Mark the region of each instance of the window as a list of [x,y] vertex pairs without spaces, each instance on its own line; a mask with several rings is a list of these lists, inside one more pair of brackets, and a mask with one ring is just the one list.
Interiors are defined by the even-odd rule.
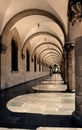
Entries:
[[11,70],[14,71],[18,71],[18,49],[17,45],[13,39],[12,38],[11,47]]
[[26,67],[27,71],[30,71],[30,55],[27,49],[26,56]]

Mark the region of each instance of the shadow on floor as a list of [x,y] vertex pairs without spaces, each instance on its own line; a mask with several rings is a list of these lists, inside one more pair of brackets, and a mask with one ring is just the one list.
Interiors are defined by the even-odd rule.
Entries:
[[66,91],[59,91],[47,90],[39,90],[33,89],[35,93],[66,93]]
[[20,86],[9,89],[1,92],[0,97],[0,127],[16,128],[22,128],[31,129],[35,129],[39,127],[70,127],[70,128],[74,127],[76,128],[75,124],[73,124],[71,115],[46,115],[35,113],[17,113],[9,111],[6,106],[8,102],[8,101],[17,96],[22,95],[28,93],[34,93],[35,91],[31,89],[28,88],[32,88],[28,85],[30,84],[23,84],[25,85],[20,85]]
[[[47,115],[37,114],[31,113],[33,114],[29,113],[13,113],[8,111],[8,113],[4,115],[4,114],[1,114],[0,116],[0,127],[16,128],[20,128],[31,129],[35,129],[39,127],[67,127],[71,128],[76,126],[71,122],[71,116],[65,115]],[[1,116],[2,115],[2,118]]]
[[71,128],[78,127],[74,125],[76,124],[73,124],[71,115],[46,115],[35,113],[17,113],[9,111],[6,106],[7,102],[16,96],[19,96],[15,94],[15,96],[13,95],[12,97],[12,94],[8,95],[8,92],[5,98],[5,94],[3,94],[3,97],[2,95],[0,102],[1,100],[0,111],[0,127],[16,128],[22,128],[31,129],[35,129],[39,127],[69,127]]

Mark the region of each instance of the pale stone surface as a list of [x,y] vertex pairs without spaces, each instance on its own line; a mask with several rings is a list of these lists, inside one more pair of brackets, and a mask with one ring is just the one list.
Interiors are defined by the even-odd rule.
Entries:
[[41,127],[43,128],[39,128],[36,130],[82,130],[82,128],[58,128],[60,127],[56,128],[47,128]]
[[[20,112],[18,113],[22,112],[37,113],[46,114],[50,114],[71,115],[72,111],[74,111],[74,94],[71,95],[69,92],[69,94],[65,93],[60,93],[60,91],[65,91],[66,89],[66,85],[63,85],[63,82],[61,77],[59,76],[61,75],[53,75],[52,79],[51,80],[51,81],[48,79],[44,81],[39,85],[33,87],[33,89],[40,92],[41,91],[46,92],[44,93],[36,93],[23,95],[16,97],[15,98],[10,100],[7,104],[7,108],[11,111],[16,112]],[[59,91],[59,93],[54,93],[55,91]],[[49,91],[53,92],[48,94],[47,92],[51,92]]]
[[51,128],[47,127],[39,127],[41,128],[33,129],[19,129],[7,128],[0,128],[0,130],[82,130],[82,128],[58,128],[60,127],[56,128],[50,127]]
[[[76,73],[75,77],[76,81],[76,88],[75,103],[75,112],[73,112],[73,117],[75,121],[78,125],[82,126],[82,70],[81,72],[82,66],[81,68],[82,64],[82,60],[81,62],[82,56],[82,42],[81,44],[82,37],[80,37],[76,40],[75,49],[75,57],[76,55],[75,62],[76,62],[75,67]],[[78,52],[79,50],[79,54]]]
[[82,30],[79,28],[82,28],[82,23],[77,20],[75,24],[74,25],[73,27],[71,21],[69,24],[69,36],[70,42],[75,42],[75,39],[80,36],[82,35]]
[[[21,44],[20,40],[19,35],[16,29],[14,29],[8,34],[7,39],[7,41],[5,41],[7,48],[6,52],[4,53],[6,54],[1,54],[1,89],[4,89],[9,88],[16,85],[26,82],[30,81],[31,80],[35,80],[33,79],[39,78],[45,76],[49,74],[49,70],[47,70],[44,72],[41,71],[40,73],[38,70],[38,64],[37,67],[37,72],[34,72],[34,62],[31,61],[31,57],[30,60],[30,71],[28,72],[26,71],[26,49],[24,53],[25,57],[24,59],[22,59],[21,54]],[[12,72],[11,69],[11,41],[14,36],[14,38],[18,46],[18,71],[16,71]],[[31,56],[31,51],[30,54]]]
[[68,53],[68,60],[67,58],[68,62],[68,69],[67,67],[68,71],[68,87],[70,91],[74,91],[75,89],[75,58],[74,53],[74,49],[75,48],[71,49],[70,50]]

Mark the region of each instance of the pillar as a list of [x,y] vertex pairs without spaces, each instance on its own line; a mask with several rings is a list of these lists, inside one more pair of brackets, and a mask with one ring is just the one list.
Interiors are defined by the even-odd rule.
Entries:
[[64,58],[62,57],[60,69],[61,69],[61,75],[64,81]]
[[[5,44],[1,44],[0,42],[0,91],[5,88],[6,88],[7,84],[7,73],[4,65],[6,65],[6,59],[7,47]],[[4,58],[5,60],[3,60]],[[5,84],[6,84],[6,85],[5,86]]]
[[66,59],[67,64],[66,62],[67,66],[66,68],[67,70],[67,74],[66,76],[67,80],[66,78],[67,82],[67,90],[65,91],[70,92],[74,92],[75,90],[75,64],[74,60],[75,62],[74,51],[74,43],[71,43],[69,42],[65,44],[65,48],[67,53],[67,58],[66,56],[67,60]]
[[82,127],[82,36],[76,39],[75,48],[75,77],[76,81],[75,84],[76,88],[75,97],[75,110],[72,115],[73,117],[73,119],[75,122],[76,123],[80,126]]
[[75,63],[74,52],[74,48],[72,48],[69,52],[68,66],[68,83],[69,91],[71,92],[75,91]]
[[67,56],[65,51],[63,55],[64,59],[64,84],[67,84]]

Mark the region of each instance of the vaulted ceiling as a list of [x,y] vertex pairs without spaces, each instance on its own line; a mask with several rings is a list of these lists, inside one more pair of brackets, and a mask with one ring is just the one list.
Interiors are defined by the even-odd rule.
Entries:
[[2,37],[2,42],[4,42],[4,40],[11,31],[12,29],[16,28],[19,34],[21,43],[22,45],[22,50],[29,44],[31,48],[31,55],[36,54],[38,60],[39,57],[44,63],[45,63],[51,66],[52,66],[55,64],[60,64],[61,62],[62,57],[63,49],[68,32],[68,19],[67,15],[68,5],[68,0],[61,0],[63,1],[57,0],[0,0],[0,34]]

